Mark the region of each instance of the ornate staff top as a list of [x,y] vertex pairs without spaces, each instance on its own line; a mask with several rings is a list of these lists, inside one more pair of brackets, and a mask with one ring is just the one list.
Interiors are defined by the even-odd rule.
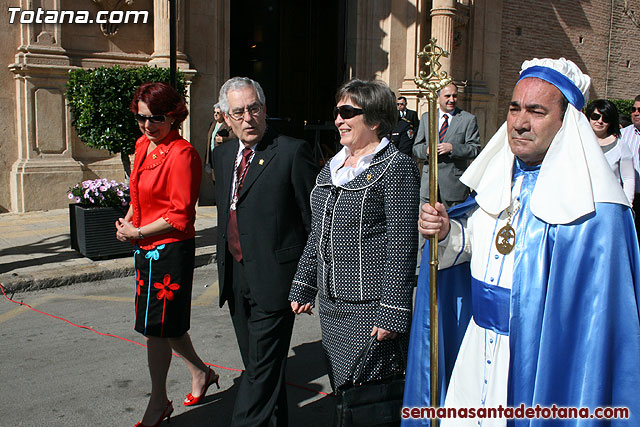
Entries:
[[439,61],[440,57],[448,57],[450,53],[436,45],[436,38],[431,38],[429,43],[416,55],[420,58],[426,58],[425,64],[429,69],[429,74],[422,70],[419,73],[419,78],[414,79],[417,86],[426,90],[426,96],[430,99],[436,99],[438,91],[450,84],[453,80],[449,78],[446,71],[440,71],[441,65]]

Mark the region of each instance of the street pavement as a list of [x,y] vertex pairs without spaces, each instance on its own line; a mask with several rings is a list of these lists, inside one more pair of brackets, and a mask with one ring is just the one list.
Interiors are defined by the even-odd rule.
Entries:
[[[0,214],[0,282],[6,289],[7,296],[0,295],[0,426],[133,426],[142,417],[150,388],[143,337],[133,330],[134,300],[133,264],[129,257],[105,261],[90,261],[69,248],[68,210],[64,209],[24,214]],[[217,268],[210,260],[215,251],[214,239],[216,223],[215,207],[198,207],[196,261],[190,334],[200,357],[221,375],[220,390],[210,388],[203,405],[187,408],[180,403],[190,388],[190,377],[185,364],[175,356],[167,380],[169,397],[175,404],[170,426],[229,426],[242,364],[227,307],[218,308]],[[331,425],[334,397],[325,395],[331,391],[322,354],[318,316],[297,316],[290,349],[287,372],[290,426],[321,427]],[[36,310],[15,303],[24,302]],[[91,327],[101,335],[86,328]]]

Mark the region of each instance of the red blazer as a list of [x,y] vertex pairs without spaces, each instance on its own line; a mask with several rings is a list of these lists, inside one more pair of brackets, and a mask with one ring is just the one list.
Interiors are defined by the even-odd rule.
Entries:
[[175,229],[167,233],[150,237],[137,241],[139,246],[146,250],[162,244],[185,240],[195,237],[195,207],[199,194],[202,169],[200,157],[194,147],[180,136],[177,130],[173,130],[165,139],[158,143],[156,148],[146,157],[149,141],[144,135],[137,140],[135,148],[135,158],[130,180],[131,207],[133,215],[131,219],[134,226],[139,227],[149,224],[161,217]]

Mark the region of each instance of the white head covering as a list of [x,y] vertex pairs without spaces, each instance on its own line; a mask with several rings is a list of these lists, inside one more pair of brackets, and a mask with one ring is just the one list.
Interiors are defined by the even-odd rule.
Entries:
[[[547,81],[557,87],[569,101],[564,117],[562,126],[555,136],[543,160],[535,188],[531,197],[531,211],[536,217],[550,224],[567,224],[594,211],[596,201],[630,205],[604,156],[588,120],[579,110],[588,98],[590,79],[571,61],[562,59],[536,59],[522,63],[521,78],[534,77]],[[511,204],[512,171],[514,160],[508,141],[507,126],[505,122],[459,180],[477,192],[476,200],[482,209],[496,216]]]

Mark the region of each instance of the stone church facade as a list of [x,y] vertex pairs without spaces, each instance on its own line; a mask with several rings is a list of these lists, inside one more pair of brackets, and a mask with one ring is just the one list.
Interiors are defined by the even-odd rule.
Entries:
[[[182,132],[204,157],[206,134],[220,85],[235,72],[247,75],[265,83],[270,116],[286,117],[293,123],[330,123],[330,106],[336,86],[350,77],[384,79],[396,93],[407,96],[410,108],[425,112],[427,102],[413,80],[421,68],[416,55],[433,35],[452,55],[440,62],[460,87],[460,106],[477,115],[484,144],[505,119],[508,101],[522,61],[534,57],[565,57],[574,61],[593,78],[591,98],[632,98],[640,93],[639,36],[640,0],[597,0],[592,2],[475,0],[337,0],[322,2],[303,0],[291,3],[281,0],[249,0],[240,4],[229,0],[177,0],[177,62],[187,78],[190,114]],[[169,65],[169,23],[168,0],[0,0],[1,58],[6,67],[0,73],[0,128],[3,138],[0,153],[0,212],[21,212],[65,207],[67,188],[84,179],[102,177],[120,179],[124,177],[119,156],[86,147],[74,133],[64,95],[68,70],[109,66]],[[10,22],[10,8],[26,11],[87,11],[92,18],[102,11],[148,11],[148,23],[99,24],[30,22],[28,13],[22,24],[17,18]],[[210,199],[211,183],[204,176],[200,200]],[[250,34],[246,52],[237,44],[245,32]],[[255,25],[265,19],[270,25]]]

